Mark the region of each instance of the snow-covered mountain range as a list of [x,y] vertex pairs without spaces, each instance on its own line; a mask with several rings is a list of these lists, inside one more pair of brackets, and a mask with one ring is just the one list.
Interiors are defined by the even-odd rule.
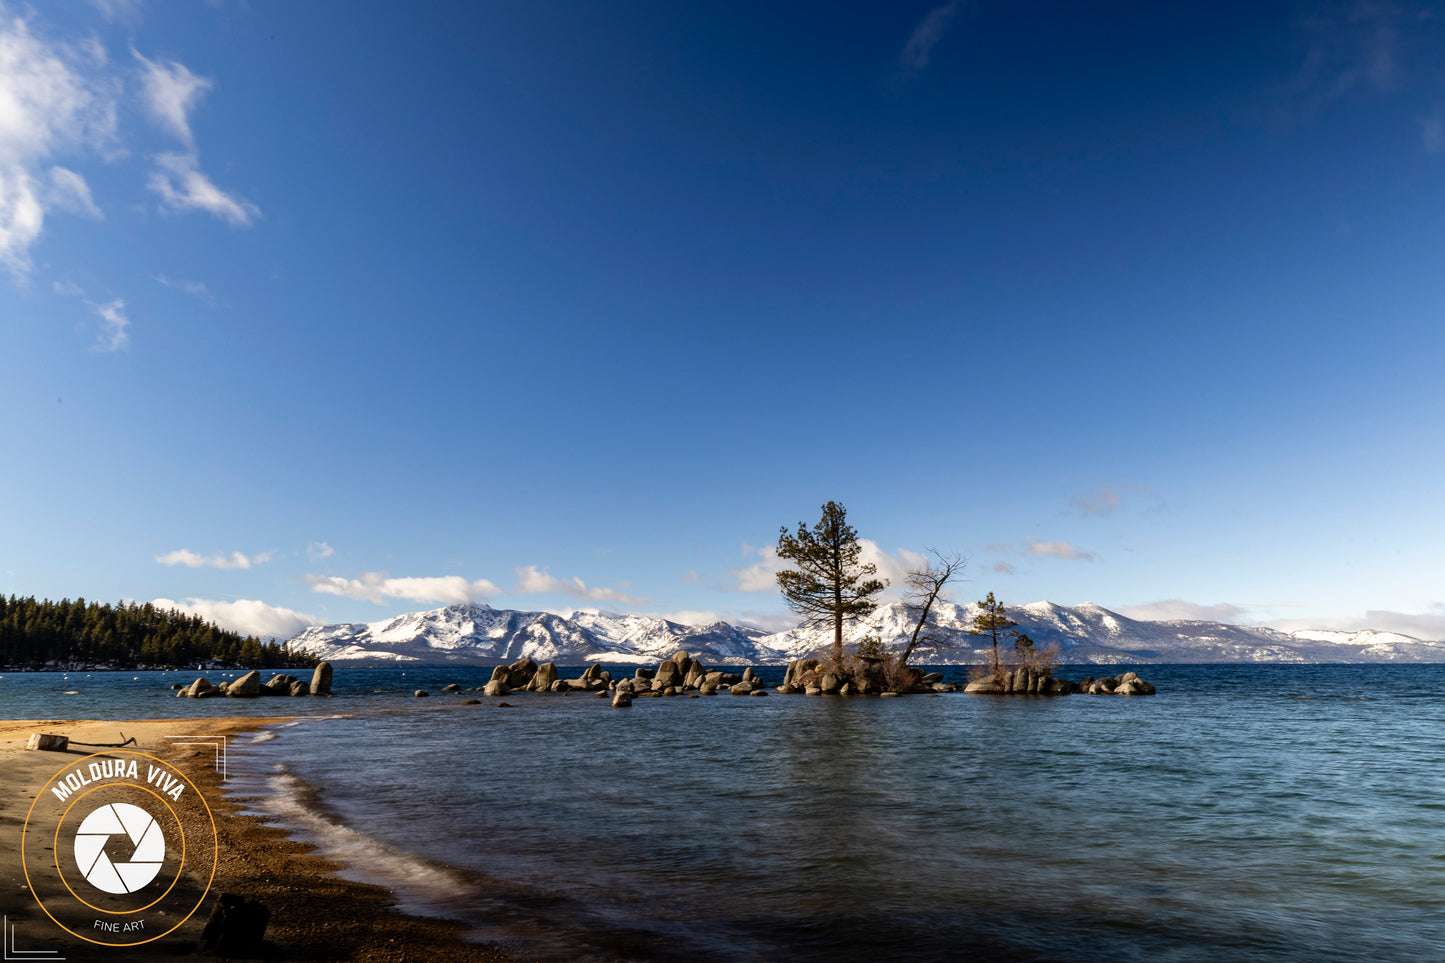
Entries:
[[[499,610],[478,602],[401,615],[384,621],[309,627],[290,640],[291,647],[333,662],[368,663],[408,662],[493,665],[525,657],[572,666],[594,661],[654,663],[682,648],[707,662],[727,664],[777,664],[812,654],[831,643],[831,630],[801,627],[774,634],[725,622],[696,627],[647,616],[600,612],[574,612],[565,617],[551,613]],[[1041,602],[1009,608],[1008,615],[1039,645],[1058,644],[1065,663],[1272,662],[1445,662],[1445,641],[1427,641],[1389,632],[1309,630],[1292,632],[1204,621],[1137,621],[1090,603],[1071,607]],[[989,639],[967,634],[978,609],[971,605],[944,604],[936,608],[928,634],[936,642],[921,645],[910,661],[915,664],[973,663],[984,660]],[[846,640],[850,645],[869,635],[879,636],[891,650],[902,649],[912,632],[912,619],[901,602],[880,606],[868,623],[853,626]]]

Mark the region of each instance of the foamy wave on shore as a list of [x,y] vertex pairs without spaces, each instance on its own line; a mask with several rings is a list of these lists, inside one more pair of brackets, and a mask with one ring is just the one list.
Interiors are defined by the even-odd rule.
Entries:
[[349,868],[341,874],[361,881],[385,886],[402,900],[404,909],[436,916],[445,916],[439,905],[467,890],[467,884],[459,875],[352,828],[313,806],[314,789],[277,762],[265,783],[268,793],[263,797],[252,800],[268,819],[315,846],[317,855]]

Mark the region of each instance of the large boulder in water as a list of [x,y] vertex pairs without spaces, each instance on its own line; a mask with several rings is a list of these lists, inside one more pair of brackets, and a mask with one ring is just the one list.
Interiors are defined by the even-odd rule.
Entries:
[[291,684],[297,680],[289,674],[277,674],[264,684],[261,694],[271,696],[289,696]]
[[802,688],[805,684],[802,676],[817,669],[820,661],[816,659],[799,659],[790,662],[784,678],[784,684]]
[[225,694],[229,697],[238,698],[253,698],[261,695],[262,686],[258,672],[254,670],[247,673],[227,686]]
[[309,686],[306,682],[296,679],[291,682],[288,693],[289,696],[294,697],[308,696],[310,692]]
[[309,689],[312,695],[331,695],[333,668],[330,662],[322,661],[315,667]]
[[678,668],[679,672],[684,679],[687,675],[695,661],[686,650],[678,650],[669,658]]
[[684,676],[677,664],[671,660],[664,660],[659,666],[655,678],[655,683],[660,683],[664,688],[677,686],[682,684]]
[[207,679],[203,677],[197,679],[181,692],[186,698],[201,698],[214,696],[219,694],[215,686]]
[[503,681],[497,679],[493,679],[486,684],[483,688],[484,695],[490,698],[502,697],[511,693],[510,687]]
[[537,667],[533,676],[526,687],[529,691],[542,692],[553,691],[554,685],[558,679],[556,665],[550,661]]
[[524,657],[513,662],[508,668],[508,675],[504,681],[513,688],[522,688],[528,686],[533,679],[538,669],[537,665],[532,659]]

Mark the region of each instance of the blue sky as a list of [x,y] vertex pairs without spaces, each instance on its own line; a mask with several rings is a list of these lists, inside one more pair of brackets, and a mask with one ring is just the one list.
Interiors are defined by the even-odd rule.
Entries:
[[969,556],[961,600],[1094,602],[1135,615],[1395,630],[1442,639],[1445,299],[1445,12],[1412,4],[859,4],[79,2],[35,8],[0,1],[0,563],[0,593],[173,601],[248,631],[288,633],[308,621],[365,621],[463,599],[522,609],[590,607],[787,623],[772,577],[777,532],[838,499],[886,575],[928,546]]

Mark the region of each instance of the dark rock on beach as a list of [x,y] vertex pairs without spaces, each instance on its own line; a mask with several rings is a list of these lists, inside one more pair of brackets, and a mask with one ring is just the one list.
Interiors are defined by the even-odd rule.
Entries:
[[271,916],[269,909],[261,903],[235,894],[223,893],[218,898],[201,934],[200,942],[204,949],[221,956],[251,958],[265,955],[263,938]]

